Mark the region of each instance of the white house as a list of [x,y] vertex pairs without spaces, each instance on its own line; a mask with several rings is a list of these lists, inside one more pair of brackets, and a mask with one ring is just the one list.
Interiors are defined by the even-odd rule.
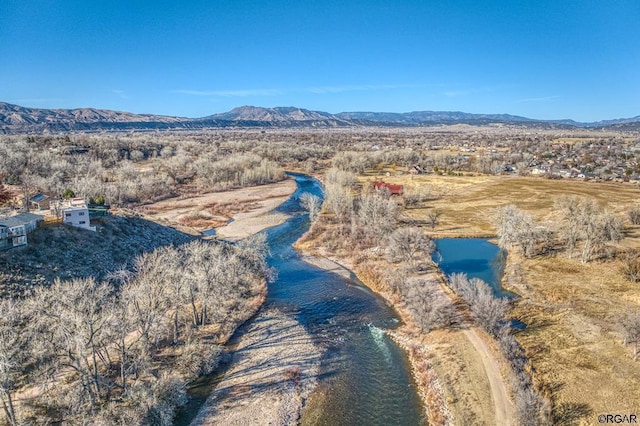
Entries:
[[73,199],[66,200],[61,203],[60,210],[63,222],[72,226],[96,232],[96,227],[90,226],[89,210],[86,202],[84,198],[71,198]]
[[38,221],[44,220],[42,216],[30,213],[22,213],[13,216],[5,217],[0,217],[0,250],[26,245],[27,243],[27,234],[36,229]]

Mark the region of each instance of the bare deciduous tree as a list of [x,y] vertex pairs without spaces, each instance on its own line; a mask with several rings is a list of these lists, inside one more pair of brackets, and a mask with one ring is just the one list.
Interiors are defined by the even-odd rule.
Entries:
[[23,331],[26,319],[20,307],[19,301],[4,299],[0,299],[0,398],[7,422],[12,426],[16,426],[19,424],[14,405],[14,393],[20,384],[20,378],[27,363],[29,352],[29,338]]
[[416,322],[424,332],[428,332],[434,329],[449,325],[453,320],[454,315],[451,303],[448,299],[442,292],[435,290],[439,284],[420,279],[409,279],[407,284],[402,291],[403,299],[414,318]]
[[300,201],[303,208],[309,212],[309,217],[312,222],[321,210],[322,206],[322,199],[319,197],[305,191],[300,197]]
[[415,266],[416,256],[429,257],[435,248],[433,241],[428,237],[418,228],[405,227],[396,229],[389,237],[388,254],[392,261],[400,259],[404,261],[412,268]]
[[629,281],[634,282],[640,282],[640,254],[637,250],[633,250],[626,253],[621,256],[621,272]]
[[368,188],[359,197],[357,203],[357,221],[366,236],[377,242],[389,234],[396,227],[398,212],[399,214],[397,203],[389,197],[390,195],[387,190],[381,191]]
[[595,200],[577,196],[568,196],[556,200],[555,206],[562,213],[559,234],[565,242],[570,257],[575,250],[578,242],[582,241],[581,261],[586,263],[596,255],[601,253],[606,244],[618,242],[622,237],[622,222],[617,216],[600,208]]
[[57,281],[49,288],[37,288],[33,298],[29,300],[31,304],[31,329],[38,337],[36,350],[40,357],[49,358],[49,373],[51,378],[61,371],[68,369],[73,371],[72,377],[79,391],[78,396],[79,400],[69,400],[67,404],[72,404],[75,409],[87,406],[93,412],[104,397],[106,379],[101,372],[100,364],[104,365],[106,357],[106,349],[110,342],[108,330],[108,319],[105,313],[111,297],[111,291],[105,284],[98,284],[91,278],[65,282]]
[[551,233],[548,228],[537,223],[532,215],[519,209],[514,204],[497,209],[494,221],[498,234],[498,244],[501,248],[507,249],[519,247],[525,257],[531,257],[547,249],[551,239]]
[[452,289],[466,301],[475,317],[482,326],[489,332],[495,335],[499,332],[504,317],[509,307],[508,299],[495,297],[491,288],[487,283],[477,278],[468,278],[464,273],[454,273],[449,276],[449,283]]
[[430,225],[432,229],[435,229],[438,225],[440,221],[440,217],[442,214],[442,212],[438,210],[433,210],[428,213],[426,221]]
[[632,208],[627,212],[628,216],[628,217],[632,224],[636,225],[640,225],[640,206],[636,206]]
[[637,360],[639,352],[640,344],[640,312],[635,312],[629,314],[622,322],[622,326],[624,337],[624,345],[633,344],[633,356],[634,360]]
[[328,183],[325,187],[325,200],[324,205],[328,212],[334,215],[336,219],[339,223],[348,223],[354,210],[354,198],[350,188],[336,183]]

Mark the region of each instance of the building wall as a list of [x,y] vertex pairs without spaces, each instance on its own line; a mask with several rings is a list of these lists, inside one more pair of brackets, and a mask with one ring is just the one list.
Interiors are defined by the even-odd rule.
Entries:
[[15,247],[16,247],[28,244],[27,243],[27,236],[25,235],[21,235],[23,236],[14,236],[12,239],[12,246]]
[[4,250],[5,249],[10,248],[10,246],[8,238],[7,228],[2,226],[0,226],[0,250]]
[[34,220],[34,221],[26,223],[24,226],[24,228],[27,233],[32,231],[36,229],[37,227],[37,221]]
[[27,241],[26,231],[24,226],[17,226],[8,228],[8,239],[9,247],[16,247],[28,244]]
[[90,220],[89,215],[88,208],[74,207],[72,208],[63,208],[62,212],[63,222],[72,225],[72,226],[90,230],[95,230],[95,228],[90,226]]

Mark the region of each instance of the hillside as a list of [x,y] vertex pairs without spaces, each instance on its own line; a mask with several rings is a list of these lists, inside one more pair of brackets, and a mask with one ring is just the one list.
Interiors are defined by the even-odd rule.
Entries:
[[110,216],[96,224],[98,229],[96,233],[62,225],[46,225],[29,234],[28,246],[0,252],[0,296],[11,294],[22,294],[30,287],[36,285],[49,285],[57,278],[64,280],[93,276],[99,280],[104,279],[107,274],[120,268],[130,266],[130,262],[144,252],[150,252],[161,246],[172,245],[181,245],[194,239],[194,237],[150,221],[135,217]]
[[107,131],[155,130],[217,128],[258,127],[298,128],[323,128],[376,126],[397,127],[465,124],[472,125],[502,124],[531,128],[544,128],[548,129],[561,128],[607,128],[631,131],[640,130],[640,116],[631,118],[582,123],[571,120],[539,120],[507,114],[475,114],[456,111],[418,111],[403,113],[369,112],[344,112],[336,114],[293,107],[283,107],[267,108],[251,106],[241,106],[224,113],[215,114],[199,118],[188,118],[124,112],[90,108],[70,109],[47,109],[31,108],[0,102],[0,133],[9,134],[82,131],[86,132]]
[[42,132],[47,131],[57,132],[79,130],[103,130],[138,129],[190,128],[192,124],[192,120],[185,118],[146,114],[142,114],[90,108],[68,109],[49,109],[31,108],[0,102],[0,133]]

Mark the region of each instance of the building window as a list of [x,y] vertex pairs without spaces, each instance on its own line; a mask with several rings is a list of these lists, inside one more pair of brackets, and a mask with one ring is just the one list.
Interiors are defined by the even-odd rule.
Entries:
[[65,213],[65,217],[71,217],[72,216],[71,213]]
[[84,216],[85,214],[85,212],[79,212],[79,216]]
[[86,221],[79,221],[79,224],[84,225],[82,224],[86,224]]

